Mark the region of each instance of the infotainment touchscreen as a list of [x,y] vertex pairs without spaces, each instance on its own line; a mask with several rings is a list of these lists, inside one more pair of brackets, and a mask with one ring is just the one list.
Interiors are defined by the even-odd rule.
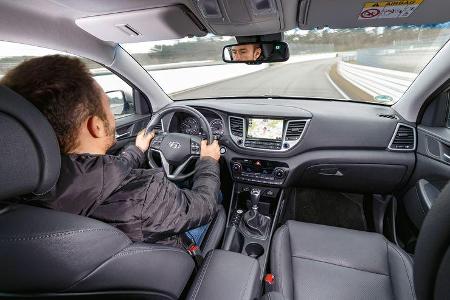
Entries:
[[254,139],[263,139],[278,140],[282,140],[283,130],[283,120],[269,119],[248,118],[247,138]]

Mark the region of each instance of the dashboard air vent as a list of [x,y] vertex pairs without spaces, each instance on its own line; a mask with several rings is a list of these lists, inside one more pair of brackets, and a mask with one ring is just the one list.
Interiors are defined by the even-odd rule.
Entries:
[[160,121],[159,124],[156,125],[154,129],[157,130],[162,130],[162,121]]
[[230,117],[229,122],[230,120],[230,130],[233,136],[243,137],[244,123],[244,119],[236,117]]
[[397,119],[399,118],[395,115],[391,114],[379,114],[378,116],[384,118],[393,119]]
[[301,136],[305,128],[307,121],[305,120],[302,120],[298,121],[289,121],[287,126],[285,140],[288,141],[298,140]]
[[407,125],[402,124],[398,124],[395,132],[390,144],[388,148],[392,150],[413,150],[415,149],[416,139],[415,130],[414,128]]

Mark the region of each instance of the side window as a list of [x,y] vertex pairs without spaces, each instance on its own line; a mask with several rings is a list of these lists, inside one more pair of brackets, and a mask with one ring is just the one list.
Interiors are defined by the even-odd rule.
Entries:
[[[121,118],[135,113],[135,108],[133,96],[133,88],[119,77],[97,63],[93,61],[84,58],[80,58],[87,66],[95,79],[107,94],[110,100],[110,106],[116,118]],[[27,45],[16,43],[6,42],[0,41],[0,78],[23,61],[36,57],[55,54],[66,55],[73,55],[49,49]]]

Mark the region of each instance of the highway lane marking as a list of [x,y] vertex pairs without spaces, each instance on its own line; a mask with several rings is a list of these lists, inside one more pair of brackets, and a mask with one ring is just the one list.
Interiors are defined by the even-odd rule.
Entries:
[[351,100],[351,99],[343,90],[338,87],[336,83],[332,80],[328,73],[329,72],[324,72],[326,76],[326,77],[328,80],[337,91],[347,100]]

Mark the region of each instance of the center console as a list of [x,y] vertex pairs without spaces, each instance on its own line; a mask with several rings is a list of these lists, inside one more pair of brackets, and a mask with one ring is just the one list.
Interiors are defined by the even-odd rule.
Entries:
[[234,180],[237,181],[241,181],[249,183],[269,185],[282,185],[286,179],[289,169],[287,164],[280,162],[264,160],[252,159],[239,159],[237,158],[230,161],[231,172]]
[[225,233],[222,249],[228,251],[240,253],[246,256],[252,257],[258,260],[261,272],[260,279],[264,276],[263,272],[266,270],[271,238],[281,210],[280,208],[284,203],[283,194],[283,190],[278,187],[264,185],[243,183],[234,183],[233,194],[230,206],[230,212]]

